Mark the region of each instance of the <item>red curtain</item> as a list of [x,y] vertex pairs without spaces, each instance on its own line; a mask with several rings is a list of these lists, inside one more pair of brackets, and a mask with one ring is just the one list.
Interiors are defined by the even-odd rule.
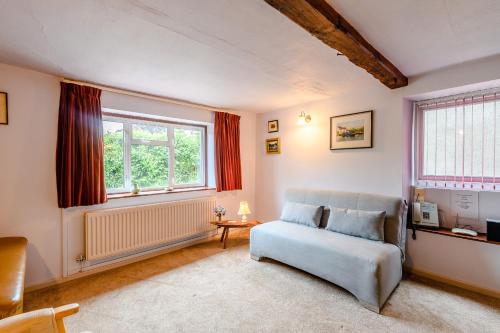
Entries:
[[56,159],[56,167],[58,198],[58,203],[60,208],[99,204],[107,201],[104,174],[103,133],[101,107],[101,89],[61,82],[61,90],[59,110],[58,131]]
[[215,158],[216,180],[217,192],[242,189],[240,150],[240,131],[239,126],[240,116],[222,112],[215,112],[215,124],[214,128],[215,144]]

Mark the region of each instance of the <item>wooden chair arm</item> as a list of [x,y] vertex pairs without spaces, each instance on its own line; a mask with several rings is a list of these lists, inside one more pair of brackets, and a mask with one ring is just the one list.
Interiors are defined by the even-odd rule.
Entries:
[[57,320],[74,314],[78,312],[79,310],[79,304],[75,303],[71,304],[69,304],[58,307],[54,309],[55,315],[55,319]]
[[63,318],[74,314],[78,312],[79,310],[79,305],[75,303],[71,304],[70,304],[58,307],[54,309],[54,315],[58,330],[59,333],[66,333],[66,331],[64,323]]

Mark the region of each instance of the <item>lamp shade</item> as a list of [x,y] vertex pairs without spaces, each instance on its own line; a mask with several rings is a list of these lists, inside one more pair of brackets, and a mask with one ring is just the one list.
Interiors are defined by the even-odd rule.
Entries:
[[244,215],[251,214],[251,212],[249,208],[248,202],[246,201],[241,201],[240,204],[240,206],[237,214],[240,215]]

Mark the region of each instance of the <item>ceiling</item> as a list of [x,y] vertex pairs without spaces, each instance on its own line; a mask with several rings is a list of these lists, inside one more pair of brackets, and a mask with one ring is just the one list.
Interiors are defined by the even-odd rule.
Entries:
[[379,0],[375,1],[357,0],[328,0],[358,31],[366,39],[407,76],[413,76],[463,62],[500,54],[500,0]]
[[[30,0],[18,1],[0,0],[0,62],[26,67],[69,78],[221,107],[262,112],[328,98],[369,82],[379,82],[325,45],[261,0],[180,0],[176,1],[150,0]],[[374,46],[408,76],[414,75],[457,63],[500,53],[500,1],[490,0],[417,0],[334,0],[331,4]]]

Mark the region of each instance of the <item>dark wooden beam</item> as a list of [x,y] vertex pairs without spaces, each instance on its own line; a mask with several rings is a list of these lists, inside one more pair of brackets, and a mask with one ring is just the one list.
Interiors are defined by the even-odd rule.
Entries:
[[354,64],[364,69],[388,87],[394,89],[408,85],[408,80],[394,65],[372,46],[333,8],[324,0],[264,0],[270,5],[279,11],[329,46],[340,52],[348,58]]

